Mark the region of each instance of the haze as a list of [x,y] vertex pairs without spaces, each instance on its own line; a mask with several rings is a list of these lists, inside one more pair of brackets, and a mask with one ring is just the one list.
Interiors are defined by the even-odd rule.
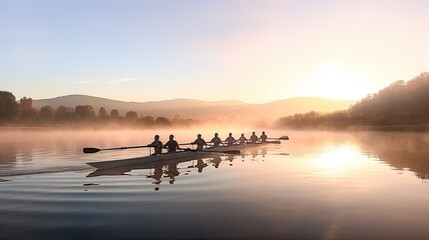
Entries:
[[0,73],[1,89],[13,92],[17,99],[27,96],[37,100],[72,94],[83,94],[120,100],[141,102],[180,98],[188,98],[212,101],[236,99],[250,103],[265,103],[273,100],[304,96],[319,96],[347,99],[359,99],[388,85],[398,79],[407,80],[426,70],[429,63],[429,35],[427,30],[429,2],[423,1],[149,1],[1,1],[0,6],[0,62],[2,66]]

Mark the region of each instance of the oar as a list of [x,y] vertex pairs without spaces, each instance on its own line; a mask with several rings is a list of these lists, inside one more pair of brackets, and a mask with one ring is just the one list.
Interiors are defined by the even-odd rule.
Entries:
[[83,148],[83,153],[95,153],[100,151],[109,150],[122,150],[126,149],[139,148],[151,147],[153,146],[144,145],[142,146],[134,146],[126,147],[110,148],[105,149],[93,148]]
[[282,136],[278,138],[266,138],[269,139],[283,140],[289,140],[289,137],[287,136]]

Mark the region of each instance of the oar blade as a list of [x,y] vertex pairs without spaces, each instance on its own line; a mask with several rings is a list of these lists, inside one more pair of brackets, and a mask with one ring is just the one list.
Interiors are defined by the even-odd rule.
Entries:
[[283,140],[289,140],[289,137],[287,136],[282,136],[278,139]]
[[100,151],[100,149],[96,148],[83,148],[83,153],[87,153],[85,154],[91,153],[95,153]]

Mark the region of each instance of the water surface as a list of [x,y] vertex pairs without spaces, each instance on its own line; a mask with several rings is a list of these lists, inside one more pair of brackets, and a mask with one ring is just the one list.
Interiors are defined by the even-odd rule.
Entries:
[[[270,136],[288,135],[290,139],[282,144],[250,149],[237,156],[215,156],[152,168],[140,167],[99,172],[84,163],[91,161],[124,158],[149,154],[148,148],[120,151],[106,151],[93,154],[82,154],[82,147],[116,147],[148,144],[155,133],[160,133],[162,140],[166,141],[169,131],[119,131],[1,131],[0,136],[0,227],[2,239],[160,239],[286,239],[428,239],[429,189],[427,182],[429,171],[429,134],[416,133],[360,132],[291,132],[267,131]],[[189,142],[194,140],[196,132],[182,130],[174,133],[178,142]],[[201,131],[206,140],[210,139],[213,131]],[[219,132],[222,138],[226,137],[227,131]]]

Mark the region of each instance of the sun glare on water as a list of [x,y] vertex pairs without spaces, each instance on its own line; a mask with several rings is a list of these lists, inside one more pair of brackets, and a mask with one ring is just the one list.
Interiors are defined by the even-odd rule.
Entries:
[[362,163],[362,156],[360,152],[356,149],[351,146],[347,145],[343,145],[333,148],[327,148],[325,152],[321,155],[319,157],[315,157],[311,163],[314,167],[319,168],[322,172],[333,173],[339,173],[344,172],[351,171],[355,168],[361,167]]

